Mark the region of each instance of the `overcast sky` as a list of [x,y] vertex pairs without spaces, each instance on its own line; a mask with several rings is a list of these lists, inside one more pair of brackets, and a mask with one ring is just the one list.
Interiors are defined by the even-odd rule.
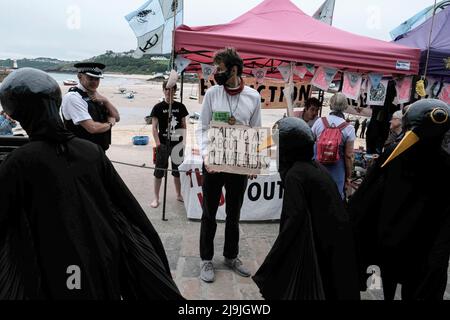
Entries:
[[[77,60],[89,58],[109,50],[120,52],[136,48],[136,38],[123,16],[143,5],[144,0],[0,0],[0,58],[49,57],[68,60]],[[427,6],[433,4],[435,0],[336,0],[335,18],[333,25],[341,29],[362,35],[384,40],[390,40],[389,32],[399,24]],[[262,2],[262,0],[185,0],[184,24],[191,26],[212,25],[230,21]],[[311,15],[320,7],[324,0],[291,0],[304,12]]]

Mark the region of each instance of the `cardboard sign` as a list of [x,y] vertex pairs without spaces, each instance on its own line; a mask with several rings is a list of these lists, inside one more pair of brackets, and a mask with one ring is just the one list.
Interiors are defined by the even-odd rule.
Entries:
[[215,171],[247,175],[257,175],[270,173],[271,153],[270,148],[260,151],[259,148],[266,143],[271,134],[271,128],[251,128],[247,126],[237,125],[232,126],[227,124],[216,122],[211,122],[208,132],[208,157],[206,165]]
[[[262,109],[287,109],[287,103],[283,91],[287,85],[282,81],[280,81],[265,79],[264,83],[257,85],[255,78],[244,78],[245,83],[246,85],[256,89],[261,95],[261,105]],[[294,102],[299,102],[301,103],[307,100],[312,95],[312,86],[306,81],[304,82],[299,82],[295,83],[293,96]],[[200,79],[199,88],[199,103],[203,103],[203,99],[207,90],[215,84],[214,80],[205,81],[204,79]]]

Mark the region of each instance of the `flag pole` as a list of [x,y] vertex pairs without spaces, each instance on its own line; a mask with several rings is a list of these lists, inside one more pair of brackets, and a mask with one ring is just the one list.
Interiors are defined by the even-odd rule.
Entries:
[[333,6],[331,18],[330,24],[331,26],[333,25],[334,15],[336,1],[337,0],[333,1]]
[[[167,165],[169,160],[169,154],[171,143],[171,123],[173,102],[173,98],[175,94],[173,86],[169,93],[169,108],[168,117],[167,138],[166,144],[167,146],[166,159]],[[172,38],[172,48],[170,64],[172,70],[176,69],[175,68],[175,41],[176,21],[178,5],[178,0],[173,0],[172,5],[173,18],[174,20]],[[166,217],[167,192],[168,172],[166,169],[164,179],[164,187],[163,206],[162,221],[169,221]]]

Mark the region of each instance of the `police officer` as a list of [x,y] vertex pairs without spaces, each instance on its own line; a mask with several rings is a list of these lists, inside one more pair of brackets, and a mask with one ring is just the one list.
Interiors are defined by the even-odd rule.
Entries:
[[62,103],[61,112],[67,129],[74,133],[77,137],[85,139],[97,144],[105,151],[108,149],[111,143],[111,129],[120,119],[119,113],[112,103],[105,97],[99,94],[97,90],[100,84],[100,80],[103,76],[102,71],[106,66],[100,63],[78,63],[73,66],[78,70],[79,85],[70,88],[68,93],[64,97]]

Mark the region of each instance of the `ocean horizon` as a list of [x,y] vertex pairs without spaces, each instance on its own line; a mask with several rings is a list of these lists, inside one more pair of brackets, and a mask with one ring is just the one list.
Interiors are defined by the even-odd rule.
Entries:
[[[119,77],[115,76],[109,76],[106,74],[102,80],[101,78],[101,84],[103,85],[123,87],[134,85],[146,84],[146,80],[129,78],[125,75]],[[65,80],[74,80],[78,82],[77,73],[51,73],[47,73],[58,82],[61,86]]]

